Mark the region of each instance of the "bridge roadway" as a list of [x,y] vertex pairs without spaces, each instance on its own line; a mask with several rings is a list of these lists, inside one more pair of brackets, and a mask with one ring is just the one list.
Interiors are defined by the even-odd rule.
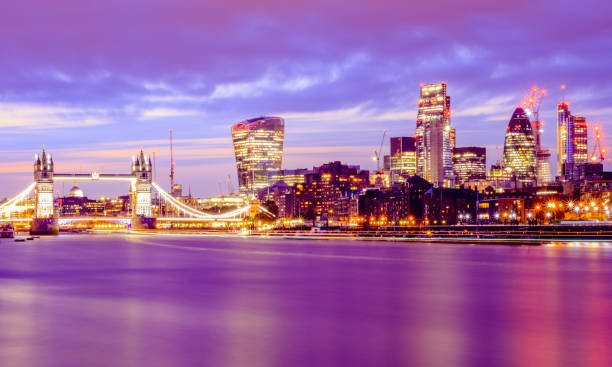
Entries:
[[[118,217],[108,216],[88,217],[85,216],[81,217],[59,217],[57,222],[61,225],[77,222],[94,221],[116,222],[126,224],[126,225],[131,224],[132,217]],[[238,222],[244,220],[241,218],[200,218],[178,217],[159,217],[155,219],[158,222]],[[14,218],[12,219],[0,219],[0,222],[31,222],[32,218]]]
[[56,173],[52,176],[54,181],[122,181],[133,182],[138,179],[131,174],[109,174],[94,172],[90,173]]

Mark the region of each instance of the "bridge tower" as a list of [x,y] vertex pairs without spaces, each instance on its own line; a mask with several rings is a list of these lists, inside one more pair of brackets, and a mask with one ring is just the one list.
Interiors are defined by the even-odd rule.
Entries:
[[34,179],[36,184],[35,189],[35,211],[32,219],[31,230],[31,234],[56,234],[60,231],[56,215],[54,210],[53,187],[54,164],[51,155],[46,153],[43,145],[41,156],[35,155],[34,172]]
[[150,157],[145,157],[143,150],[141,149],[140,153],[132,159],[131,173],[135,179],[131,189],[132,217],[132,228],[139,229],[151,229],[155,228],[155,218],[153,218],[152,201],[152,165]]

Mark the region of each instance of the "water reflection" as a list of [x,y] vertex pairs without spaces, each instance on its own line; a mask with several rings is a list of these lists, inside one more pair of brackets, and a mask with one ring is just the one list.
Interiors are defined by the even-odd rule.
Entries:
[[192,237],[118,236],[75,236],[40,239],[27,246],[0,242],[0,366],[11,366],[60,365],[112,365],[323,366],[420,365],[435,366],[466,365],[537,366],[576,365],[610,365],[610,309],[612,270],[612,250],[602,242],[551,243],[541,247],[400,244],[360,241],[304,241]]

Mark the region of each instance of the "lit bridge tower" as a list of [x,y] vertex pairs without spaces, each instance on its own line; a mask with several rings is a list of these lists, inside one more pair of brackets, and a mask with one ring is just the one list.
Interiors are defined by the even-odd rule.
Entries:
[[53,186],[54,164],[51,155],[46,153],[43,145],[43,148],[41,156],[36,155],[34,166],[35,194],[35,211],[32,219],[31,230],[31,234],[56,234],[60,231],[57,219],[54,209]]
[[132,216],[132,228],[140,228],[151,229],[155,228],[155,218],[153,218],[152,201],[152,166],[150,157],[145,157],[143,150],[141,149],[140,154],[132,159],[131,171],[134,181],[131,188]]

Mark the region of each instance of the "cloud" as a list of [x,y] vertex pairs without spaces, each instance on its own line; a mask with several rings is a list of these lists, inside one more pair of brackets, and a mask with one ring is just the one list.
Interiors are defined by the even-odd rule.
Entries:
[[185,110],[168,108],[164,108],[160,107],[161,108],[157,108],[145,110],[142,111],[140,118],[145,120],[158,118],[171,117],[175,117],[194,116],[202,113],[201,111],[189,109]]
[[28,130],[36,130],[62,128],[62,127],[91,126],[110,124],[112,122],[107,116],[107,112],[99,109],[91,109],[75,108],[41,104],[27,103],[0,103],[0,126],[7,128],[18,128]]
[[367,102],[353,107],[335,110],[300,112],[285,112],[277,114],[290,121],[331,122],[331,121],[342,124],[353,124],[357,122],[383,121],[402,120],[412,120],[416,119],[416,110],[387,111],[372,107],[368,107]]
[[[222,2],[170,1],[122,4],[113,1],[92,3],[59,0],[53,3],[53,18],[40,3],[24,0],[17,5],[11,1],[0,2],[0,30],[4,40],[0,65],[0,123],[3,133],[3,163],[26,161],[43,141],[57,146],[53,153],[63,162],[113,164],[120,169],[141,144],[149,151],[157,149],[158,163],[167,161],[169,127],[189,138],[175,141],[177,156],[185,166],[203,167],[182,172],[202,193],[215,189],[204,169],[210,160],[235,171],[229,127],[232,123],[267,112],[285,117],[288,164],[312,165],[322,160],[343,159],[370,166],[369,153],[358,153],[378,144],[382,128],[394,136],[411,136],[414,132],[419,83],[447,81],[452,103],[452,121],[462,145],[503,144],[503,134],[512,110],[534,83],[550,90],[540,112],[548,123],[543,142],[554,147],[555,103],[561,99],[559,84],[566,84],[573,112],[605,126],[611,124],[612,77],[607,64],[612,55],[612,25],[608,19],[612,4],[588,0],[580,9],[558,6],[547,0],[504,2],[481,0],[462,2],[447,0],[435,3],[388,0],[383,7],[374,0],[357,0],[348,8],[339,3],[320,0],[294,2],[230,0]],[[567,27],[564,22],[569,17],[581,27]],[[293,150],[302,147],[311,147],[309,151]]]

